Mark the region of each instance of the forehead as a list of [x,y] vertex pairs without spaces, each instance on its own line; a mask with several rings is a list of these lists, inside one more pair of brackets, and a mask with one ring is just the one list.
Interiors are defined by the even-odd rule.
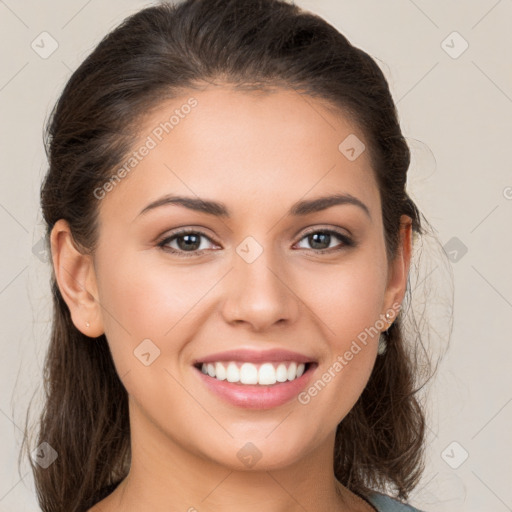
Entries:
[[376,210],[378,206],[378,194],[363,133],[340,112],[335,112],[320,101],[292,90],[280,89],[272,91],[238,91],[228,87],[211,86],[203,90],[192,90],[177,98],[163,102],[149,114],[142,125],[133,151],[118,168],[124,167],[123,179],[117,181],[101,203],[101,215],[105,216],[120,208],[130,217],[166,192],[220,200],[230,205],[230,210],[242,212],[250,208],[281,209],[301,198],[335,192],[352,194]]

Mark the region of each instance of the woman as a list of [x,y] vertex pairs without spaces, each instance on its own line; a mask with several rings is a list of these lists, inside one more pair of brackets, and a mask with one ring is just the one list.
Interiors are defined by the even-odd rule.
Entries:
[[128,512],[145,510],[388,511],[417,510],[403,503],[421,478],[426,420],[416,395],[417,363],[403,328],[403,312],[414,239],[424,233],[419,211],[404,189],[411,154],[401,132],[387,82],[375,62],[322,19],[280,0],[189,0],[176,6],[161,4],[135,13],[105,38],[73,74],[54,109],[48,128],[49,170],[42,187],[42,205],[53,262],[54,320],[46,367],[47,402],[39,424],[36,456],[32,464],[42,511]]

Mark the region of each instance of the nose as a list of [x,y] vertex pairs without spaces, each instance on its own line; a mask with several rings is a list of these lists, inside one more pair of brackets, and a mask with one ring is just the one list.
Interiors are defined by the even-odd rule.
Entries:
[[226,296],[222,309],[222,313],[225,321],[231,324],[246,324],[255,332],[265,331],[276,325],[283,325],[292,324],[298,318],[300,301],[290,277],[290,272],[286,272],[285,263],[272,257],[270,250],[264,250],[255,261],[250,263],[235,255],[234,267],[228,275],[225,292]]

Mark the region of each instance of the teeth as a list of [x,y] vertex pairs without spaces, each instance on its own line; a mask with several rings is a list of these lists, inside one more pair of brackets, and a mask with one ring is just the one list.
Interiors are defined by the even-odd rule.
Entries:
[[292,381],[301,376],[305,370],[305,364],[293,362],[273,363],[269,362],[258,365],[248,362],[242,363],[230,362],[228,363],[216,362],[214,363],[202,363],[201,370],[203,373],[219,380],[226,380],[232,383],[238,383],[252,385],[272,385],[278,382]]
[[215,377],[220,380],[225,380],[227,376],[225,367],[220,363],[216,363],[215,368]]
[[295,375],[296,375],[297,371],[297,366],[295,362],[292,362],[288,368],[287,375],[288,380],[292,380]]
[[277,379],[276,376],[276,370],[271,363],[264,363],[258,371],[258,383],[261,385],[270,385],[275,384]]
[[230,382],[235,383],[240,381],[240,373],[235,363],[230,363],[227,368],[226,374],[226,378],[228,382]]

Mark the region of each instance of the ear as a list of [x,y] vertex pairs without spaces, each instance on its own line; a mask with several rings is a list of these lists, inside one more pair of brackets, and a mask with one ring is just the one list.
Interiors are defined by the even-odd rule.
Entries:
[[55,223],[50,236],[52,258],[55,275],[59,289],[69,309],[73,323],[78,330],[90,337],[99,337],[104,331],[101,310],[98,298],[96,279],[92,256],[80,251],[75,244],[69,225],[63,218]]
[[384,303],[386,310],[395,310],[395,317],[399,311],[396,306],[402,304],[406,290],[412,252],[412,219],[406,215],[402,215],[400,226],[400,242],[395,259],[389,265],[388,281],[385,294]]

